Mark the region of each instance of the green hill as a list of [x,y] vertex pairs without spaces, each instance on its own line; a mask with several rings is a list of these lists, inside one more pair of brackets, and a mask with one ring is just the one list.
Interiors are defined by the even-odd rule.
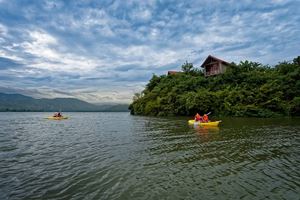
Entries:
[[113,111],[117,112],[120,111],[128,111],[128,105],[119,104],[113,105],[108,104],[100,105],[96,105],[83,101],[73,98],[66,98],[44,99],[37,99],[19,94],[8,94],[0,93],[0,111],[56,111],[60,110],[65,111],[86,111],[90,112],[95,111],[102,111],[106,112]]
[[153,76],[142,93],[137,94],[133,97],[133,101],[129,108],[134,115],[149,115],[160,116],[183,115],[193,115],[197,112],[202,114],[212,111],[215,115],[232,116],[245,116],[268,117],[287,115],[291,116],[300,115],[300,55],[291,62],[283,62],[273,67],[268,66],[253,62],[246,61],[239,64],[232,63],[227,69],[225,73],[215,76],[205,77],[200,70],[193,68],[192,63],[187,63],[182,66],[183,72],[172,75]]

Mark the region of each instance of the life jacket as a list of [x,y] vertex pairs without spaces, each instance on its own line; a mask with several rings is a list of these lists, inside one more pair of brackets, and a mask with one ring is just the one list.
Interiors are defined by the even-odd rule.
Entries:
[[207,120],[209,120],[207,115],[206,114],[203,116],[203,120],[207,122],[209,121]]
[[196,121],[200,121],[201,120],[201,116],[198,114],[197,113],[195,117]]

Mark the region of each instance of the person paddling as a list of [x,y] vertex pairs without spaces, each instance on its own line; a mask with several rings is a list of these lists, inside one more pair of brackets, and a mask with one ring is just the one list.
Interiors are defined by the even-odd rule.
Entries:
[[202,118],[200,114],[198,112],[195,116],[195,121],[202,121]]
[[203,122],[209,122],[209,119],[207,114],[204,114],[203,117]]
[[54,114],[53,117],[62,117],[61,113],[59,112],[58,112]]

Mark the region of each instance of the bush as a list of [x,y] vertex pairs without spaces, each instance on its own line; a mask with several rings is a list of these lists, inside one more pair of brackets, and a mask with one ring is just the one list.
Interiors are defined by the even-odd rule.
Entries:
[[223,75],[205,77],[201,71],[194,68],[192,63],[186,62],[182,67],[184,73],[168,76],[164,75],[160,76],[154,75],[147,85],[144,91],[140,94],[136,94],[131,105],[129,107],[131,114],[164,116],[175,115],[193,115],[197,112],[203,114],[211,111],[215,114],[231,116],[239,116],[268,117],[282,115],[299,115],[300,109],[300,57],[296,57],[291,63],[285,62],[280,63],[274,67],[265,66],[258,63],[247,61],[236,64],[232,63]]

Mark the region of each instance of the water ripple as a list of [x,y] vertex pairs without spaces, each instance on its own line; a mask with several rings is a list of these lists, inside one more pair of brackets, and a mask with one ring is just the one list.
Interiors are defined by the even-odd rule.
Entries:
[[131,116],[127,113],[67,113],[71,116],[70,120],[60,121],[50,121],[43,119],[48,113],[9,113],[0,115],[0,199],[179,199],[297,199],[300,192],[300,132],[299,119],[292,119],[288,122],[281,123],[276,120],[264,119],[224,119],[221,128],[211,128],[193,127],[187,126],[187,118],[156,118]]

